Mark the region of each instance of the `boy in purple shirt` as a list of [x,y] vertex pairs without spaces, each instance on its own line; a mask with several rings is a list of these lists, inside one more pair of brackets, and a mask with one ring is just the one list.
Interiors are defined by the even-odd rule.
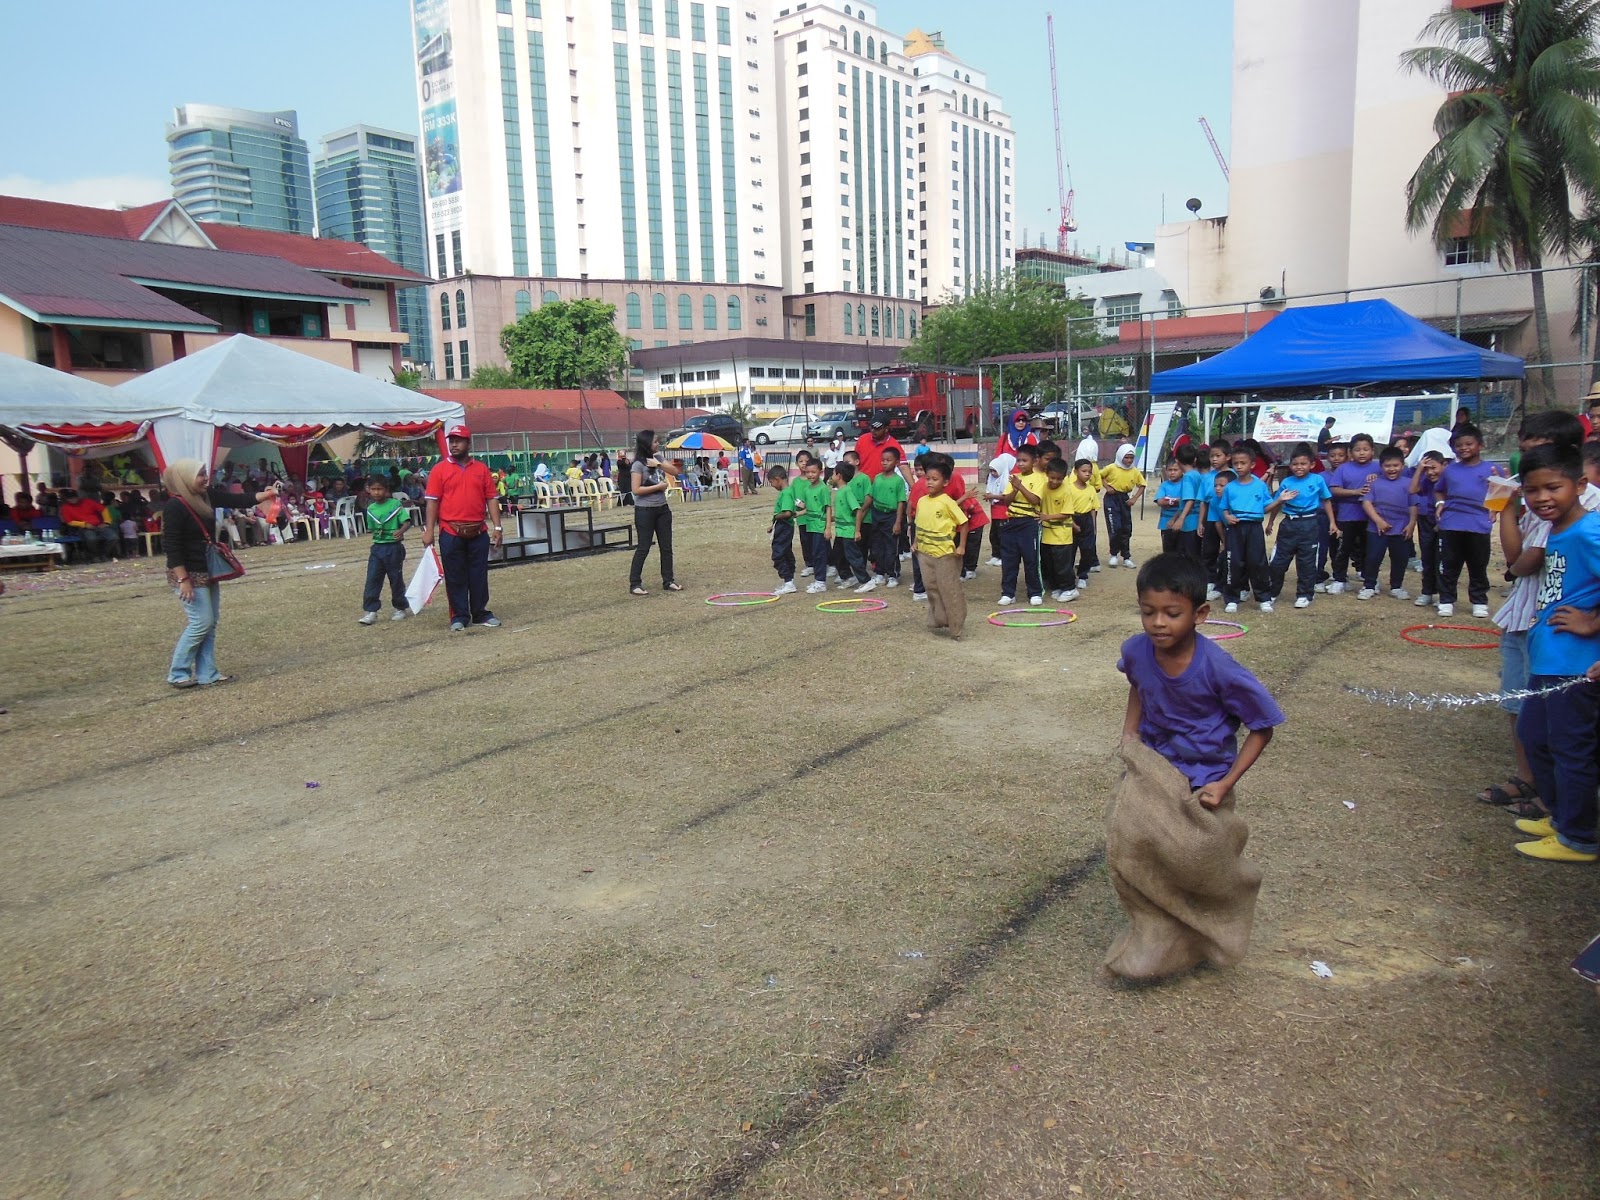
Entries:
[[1343,592],[1346,588],[1348,567],[1352,564],[1359,570],[1365,561],[1367,548],[1367,518],[1362,506],[1370,486],[1379,474],[1374,459],[1374,443],[1370,434],[1358,433],[1349,442],[1349,460],[1329,473],[1326,479],[1335,502],[1335,517],[1339,533],[1338,545],[1331,567],[1332,581],[1326,590],[1331,594]]
[[[1149,560],[1138,573],[1137,589],[1143,632],[1124,642],[1117,667],[1131,683],[1122,738],[1136,739],[1157,752],[1187,779],[1198,803],[1213,810],[1223,802],[1270,742],[1274,728],[1285,720],[1283,712],[1255,676],[1212,641],[1197,634],[1197,626],[1208,617],[1206,569],[1200,562],[1181,554],[1163,553]],[[1236,741],[1241,724],[1250,730],[1241,748]]]
[[1372,481],[1362,506],[1368,518],[1367,540],[1368,546],[1363,572],[1363,587],[1357,598],[1364,601],[1377,597],[1379,573],[1385,553],[1390,556],[1389,595],[1398,600],[1410,600],[1410,594],[1402,586],[1411,555],[1411,538],[1417,515],[1410,481],[1403,478],[1405,456],[1398,448],[1388,447],[1380,457],[1380,477]]
[[1438,589],[1439,573],[1439,538],[1437,522],[1437,484],[1445,465],[1444,457],[1439,451],[1428,451],[1423,454],[1412,476],[1410,485],[1416,512],[1415,530],[1422,567],[1422,591],[1414,602],[1417,607],[1425,607],[1434,603]]
[[1482,439],[1479,429],[1467,422],[1454,429],[1450,446],[1457,460],[1444,466],[1435,493],[1443,502],[1438,522],[1441,548],[1438,615],[1452,617],[1462,568],[1467,569],[1469,597],[1474,617],[1486,619],[1490,616],[1488,605],[1489,582],[1487,569],[1491,552],[1490,532],[1494,517],[1484,504],[1489,477],[1503,474],[1498,467],[1481,460]]

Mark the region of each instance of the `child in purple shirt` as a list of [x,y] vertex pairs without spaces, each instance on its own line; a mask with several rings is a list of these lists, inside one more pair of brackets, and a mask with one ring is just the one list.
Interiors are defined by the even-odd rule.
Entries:
[[1378,595],[1378,577],[1385,553],[1390,556],[1389,594],[1396,599],[1409,600],[1411,595],[1402,586],[1411,555],[1411,538],[1417,515],[1410,481],[1404,478],[1404,453],[1397,448],[1389,446],[1380,456],[1380,475],[1370,485],[1362,506],[1368,518],[1367,551],[1363,569],[1363,589],[1358,594],[1358,600],[1369,600]]
[[[1203,564],[1181,554],[1165,553],[1150,559],[1138,573],[1137,593],[1144,632],[1124,642],[1117,667],[1131,683],[1122,737],[1139,741],[1153,749],[1186,778],[1199,804],[1212,810],[1222,803],[1270,742],[1274,727],[1286,720],[1282,710],[1252,673],[1209,639],[1198,636],[1197,626],[1208,617],[1207,577]],[[1250,730],[1241,748],[1236,741],[1240,725]]]
[[1350,439],[1348,461],[1332,470],[1326,477],[1335,504],[1335,517],[1339,533],[1338,547],[1331,566],[1332,581],[1327,588],[1330,595],[1345,591],[1348,566],[1361,571],[1367,552],[1367,518],[1362,506],[1370,486],[1380,473],[1374,460],[1375,448],[1373,438],[1367,433],[1359,433]]
[[1440,535],[1441,559],[1437,613],[1442,617],[1453,617],[1458,583],[1464,565],[1467,571],[1469,597],[1474,618],[1488,619],[1488,567],[1491,551],[1490,529],[1494,518],[1484,504],[1488,477],[1502,474],[1499,468],[1481,460],[1482,441],[1479,429],[1468,422],[1455,428],[1450,445],[1457,459],[1444,467],[1435,490],[1443,503],[1438,522]]

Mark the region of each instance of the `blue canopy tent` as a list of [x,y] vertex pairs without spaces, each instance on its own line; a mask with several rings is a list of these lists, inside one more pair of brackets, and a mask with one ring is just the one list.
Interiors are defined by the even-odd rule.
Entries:
[[1524,361],[1519,357],[1479,348],[1429,326],[1382,299],[1287,309],[1246,341],[1206,361],[1154,374],[1149,388],[1154,395],[1203,395],[1330,387],[1357,387],[1375,384],[1450,383],[1465,380],[1506,380],[1524,378]]

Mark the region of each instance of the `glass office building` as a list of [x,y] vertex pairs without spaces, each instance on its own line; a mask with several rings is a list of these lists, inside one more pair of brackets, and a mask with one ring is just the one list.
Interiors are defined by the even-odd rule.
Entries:
[[176,108],[167,136],[173,195],[195,219],[305,235],[313,234],[314,218],[308,146],[298,133],[295,111],[263,112],[192,103]]
[[[425,240],[421,173],[417,136],[358,124],[325,136],[315,167],[315,199],[319,236],[357,242],[418,274],[430,274]],[[426,288],[402,288],[397,295],[400,327],[411,337],[406,356],[419,364],[433,361]]]

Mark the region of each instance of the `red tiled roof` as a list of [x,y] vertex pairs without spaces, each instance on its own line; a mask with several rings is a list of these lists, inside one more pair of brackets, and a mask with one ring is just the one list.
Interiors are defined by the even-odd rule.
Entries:
[[115,210],[18,197],[0,196],[0,224],[128,239],[138,239],[172,201],[164,200],[124,210]]
[[219,223],[206,222],[200,227],[219,249],[243,253],[278,257],[320,273],[421,283],[429,282],[428,277],[408,271],[384,256],[358,243]]
[[[581,408],[580,392],[576,390],[534,389],[475,389],[465,388],[432,390],[424,388],[423,392],[438,399],[459,402],[471,413],[492,409],[511,408],[552,413],[576,414]],[[591,390],[584,393],[591,410],[626,410],[626,402],[620,394],[609,390]]]

